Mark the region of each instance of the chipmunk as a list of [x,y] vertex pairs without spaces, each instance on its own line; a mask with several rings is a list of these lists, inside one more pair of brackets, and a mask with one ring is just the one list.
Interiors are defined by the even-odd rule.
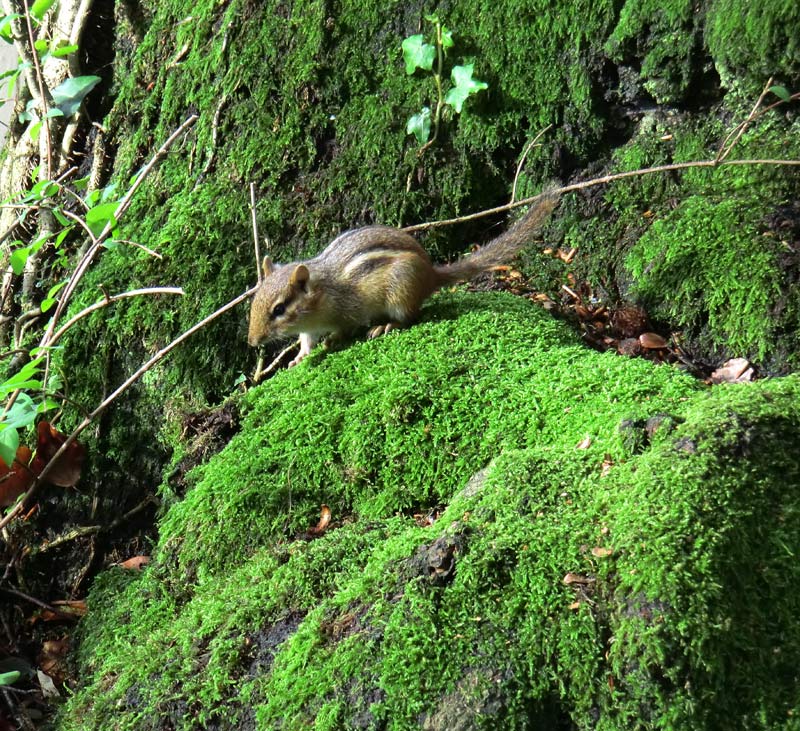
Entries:
[[425,299],[441,287],[469,280],[477,275],[512,259],[531,238],[558,203],[557,194],[546,194],[534,203],[526,215],[508,230],[470,255],[446,265],[433,265],[429,256],[412,235],[398,229],[377,225],[346,231],[333,240],[320,254],[310,260],[276,265],[266,256],[262,265],[264,277],[251,304],[248,341],[254,347],[288,335],[299,334],[301,349],[289,367],[299,364],[324,334],[336,338],[367,326],[370,339],[413,323]]

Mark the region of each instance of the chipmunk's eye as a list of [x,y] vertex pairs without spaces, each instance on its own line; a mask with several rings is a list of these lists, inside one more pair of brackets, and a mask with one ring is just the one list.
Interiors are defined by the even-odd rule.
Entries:
[[285,313],[286,309],[286,305],[282,302],[274,306],[271,313],[271,319],[275,319],[281,316]]

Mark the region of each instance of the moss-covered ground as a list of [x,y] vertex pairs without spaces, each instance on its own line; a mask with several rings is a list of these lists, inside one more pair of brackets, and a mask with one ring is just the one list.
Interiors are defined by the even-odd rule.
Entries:
[[[194,473],[192,490],[165,513],[153,563],[140,575],[109,570],[95,584],[77,658],[82,688],[67,702],[58,729],[465,729],[469,728],[692,729],[790,729],[796,712],[800,638],[797,553],[800,548],[799,380],[790,378],[709,389],[671,367],[589,351],[563,326],[530,303],[504,295],[447,294],[436,298],[415,328],[333,352],[317,351],[302,365],[249,392],[242,402],[242,430],[223,451]],[[309,536],[324,504],[330,506],[334,523],[319,537]]]

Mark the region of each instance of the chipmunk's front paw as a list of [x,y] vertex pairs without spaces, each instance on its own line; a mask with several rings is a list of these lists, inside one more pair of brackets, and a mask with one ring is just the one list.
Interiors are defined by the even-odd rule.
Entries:
[[401,327],[400,323],[390,322],[383,325],[378,325],[368,330],[367,338],[371,340]]

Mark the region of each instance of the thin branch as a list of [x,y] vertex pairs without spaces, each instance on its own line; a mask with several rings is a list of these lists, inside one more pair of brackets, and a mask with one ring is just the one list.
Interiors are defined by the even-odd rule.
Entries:
[[252,378],[254,384],[258,383],[267,375],[276,369],[284,357],[299,344],[299,340],[295,340],[277,355],[266,369],[261,370],[261,359],[260,359]]
[[[101,233],[97,236],[76,267],[71,276],[60,299],[55,312],[39,345],[47,345],[55,329],[56,324],[63,312],[77,285],[94,259],[102,243],[108,236],[113,228],[110,220]],[[161,159],[165,157],[172,144],[191,126],[197,121],[199,115],[190,115],[170,136],[156,152],[146,166],[142,169],[129,189],[117,207],[114,218],[118,221],[131,204],[132,197]]]
[[698,161],[665,165],[612,174],[557,188],[552,188],[537,195],[482,211],[460,217],[407,226],[402,229],[407,232],[417,232],[461,223],[508,211],[521,206],[530,204],[537,200],[544,195],[559,194],[580,190],[632,177],[639,177],[654,173],[676,171],[695,168],[718,168],[734,165],[800,166],[800,160],[760,159],[739,159],[720,162],[713,160]]
[[30,10],[28,0],[23,0],[24,12],[30,55],[29,61],[32,62],[40,97],[42,120],[45,131],[46,161],[47,180],[52,177],[52,154],[50,120],[48,113],[49,102],[53,100],[44,82],[41,68],[35,44],[35,40],[30,15]]
[[46,465],[25,494],[17,503],[0,521],[0,529],[4,528],[11,521],[22,511],[22,507],[35,493],[42,481],[46,480],[47,476],[61,456],[86,428],[112,403],[145,373],[165,357],[180,344],[196,332],[255,293],[257,287],[252,287],[211,314],[191,327],[154,355],[107,397],[87,416],[65,440]]
[[550,124],[539,132],[526,147],[521,156],[517,166],[512,187],[511,203],[513,203],[516,197],[516,192],[518,180],[522,170],[526,158],[530,151],[544,134],[551,129],[553,125]]
[[[761,105],[773,82],[773,77],[770,77],[763,89],[755,104],[745,120],[732,130],[726,137],[720,147],[715,160],[719,163],[725,160],[732,150],[742,137],[750,123],[756,118],[758,110]],[[728,142],[734,134],[735,136],[732,142]]]
[[48,345],[52,346],[77,322],[90,314],[111,304],[124,299],[143,295],[160,294],[168,294],[185,295],[183,289],[178,287],[155,287],[128,291],[117,295],[107,296],[86,308],[69,319],[53,334]]
[[262,283],[263,277],[261,263],[260,246],[259,242],[256,209],[255,182],[250,182],[250,206],[255,252],[255,259],[257,271],[257,281],[259,285]]
[[0,591],[10,595],[15,596],[36,605],[41,608],[63,617],[67,617],[74,619],[74,615],[68,613],[58,609],[36,598],[26,594],[18,590],[8,587],[0,587]]
[[73,540],[89,535],[93,535],[111,531],[128,520],[132,517],[151,505],[158,505],[159,501],[155,496],[149,495],[143,500],[126,513],[114,520],[106,526],[100,525],[84,526],[78,527],[52,540],[41,545],[32,551],[34,555],[44,553]]

